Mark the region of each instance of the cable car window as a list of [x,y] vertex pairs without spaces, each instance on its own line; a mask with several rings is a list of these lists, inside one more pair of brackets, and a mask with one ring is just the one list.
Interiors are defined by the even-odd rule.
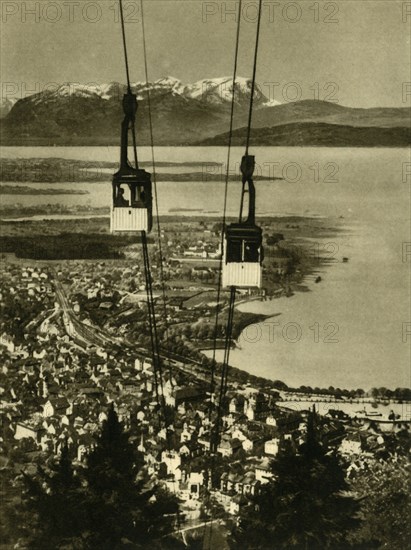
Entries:
[[259,248],[257,244],[258,243],[244,241],[244,248],[243,261],[248,262],[258,262],[259,260]]
[[146,197],[144,189],[144,186],[140,186],[135,187],[132,193],[132,205],[133,207],[142,208],[146,207]]
[[241,262],[242,260],[242,241],[240,240],[228,240],[227,245],[227,261],[230,262]]
[[120,186],[117,187],[117,192],[115,200],[115,206],[118,207],[127,207],[129,206],[129,202],[125,197],[125,190]]

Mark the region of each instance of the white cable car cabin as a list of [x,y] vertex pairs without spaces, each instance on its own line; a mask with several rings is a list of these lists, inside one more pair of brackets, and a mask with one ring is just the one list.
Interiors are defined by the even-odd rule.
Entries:
[[131,165],[128,159],[128,134],[130,127],[134,127],[135,116],[137,109],[136,95],[129,91],[123,98],[124,119],[122,123],[120,168],[118,172],[114,174],[112,182],[112,200],[110,229],[112,233],[121,232],[149,232],[152,227],[152,190],[151,175],[143,169],[135,168]]
[[[243,182],[239,223],[232,223],[225,228],[225,236],[223,257],[222,286],[226,288],[234,286],[240,288],[262,288],[262,263],[264,254],[262,243],[262,229],[255,224],[255,187],[252,179],[255,163],[255,156],[246,155],[242,158],[241,170],[243,174]],[[242,216],[244,196],[248,192],[248,218],[242,222]],[[248,189],[244,186],[248,183]]]

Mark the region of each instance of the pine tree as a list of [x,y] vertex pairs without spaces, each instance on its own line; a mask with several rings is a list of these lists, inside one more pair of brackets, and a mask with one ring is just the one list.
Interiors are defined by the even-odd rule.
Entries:
[[306,443],[301,446],[297,454],[289,448],[281,451],[276,459],[272,464],[273,480],[263,486],[260,494],[248,509],[241,514],[239,525],[233,532],[232,545],[247,550],[303,549],[307,550],[347,548],[347,535],[357,524],[355,517],[357,507],[355,501],[343,492],[348,490],[344,470],[336,454],[327,453],[325,448],[318,442],[313,413],[308,420]]
[[169,493],[152,484],[142,468],[142,457],[129,442],[129,434],[125,432],[112,406],[94,449],[88,457],[86,467],[75,474],[71,465],[68,448],[64,445],[59,461],[47,472],[41,468],[35,476],[25,475],[26,491],[21,512],[26,524],[25,535],[29,547],[38,550],[114,550],[125,547],[136,549],[150,548],[155,549],[166,548],[168,543],[167,537],[173,529],[174,518],[178,510],[177,500]]
[[64,444],[59,461],[51,466],[50,473],[41,468],[35,477],[25,476],[26,493],[22,512],[27,521],[26,530],[30,547],[43,550],[50,549],[64,548],[69,542],[79,548],[83,548],[80,539],[84,529],[84,505],[85,501],[80,480],[73,472],[67,444]]
[[103,424],[102,430],[95,449],[89,455],[85,472],[90,498],[88,506],[89,542],[92,548],[111,550],[122,547],[126,544],[131,544],[133,548],[147,548],[156,544],[160,545],[160,538],[172,531],[172,515],[178,511],[178,505],[175,499],[151,484],[141,470],[142,458],[130,443],[128,433],[124,431],[113,406],[109,411],[107,420]]

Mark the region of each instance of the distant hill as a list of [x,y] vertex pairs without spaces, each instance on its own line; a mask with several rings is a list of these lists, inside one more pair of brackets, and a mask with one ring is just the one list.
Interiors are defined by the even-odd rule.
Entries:
[[289,103],[257,110],[253,115],[253,126],[257,127],[278,126],[295,122],[320,122],[357,127],[411,127],[411,108],[406,107],[402,108],[351,108],[324,101],[308,100]]
[[[0,121],[0,140],[3,145],[118,145],[122,115],[121,99],[126,86],[115,82],[97,86],[73,84],[68,83],[46,91],[15,101],[8,100],[1,112],[6,115]],[[411,108],[387,108],[355,109],[323,101],[307,100],[284,104],[269,100],[257,85],[254,93],[253,136],[254,144],[298,145],[331,145],[328,139],[349,145],[351,137],[355,135],[356,142],[364,146],[378,143],[377,134],[387,144],[393,145],[407,140],[400,128],[409,128],[411,124]],[[172,77],[166,77],[149,84],[137,83],[132,86],[139,100],[137,128],[138,144],[149,144],[147,87],[150,91],[153,117],[154,138],[156,145],[190,145],[202,143],[222,143],[229,124],[231,95],[233,83],[230,77],[203,80],[187,85]],[[247,122],[248,108],[251,91],[251,80],[238,77],[235,88],[235,108],[234,129],[240,132]],[[392,129],[392,132],[351,132],[347,128],[368,128]],[[338,136],[333,134],[338,126],[346,128],[338,130]],[[280,129],[288,126],[291,133]],[[388,144],[390,136],[395,140]]]
[[[261,128],[255,128],[251,135],[251,144],[262,146],[317,146],[340,147],[406,147],[411,145],[411,129],[404,127],[387,127],[389,128],[351,126],[310,122],[298,123]],[[198,145],[226,145],[228,141],[228,133],[201,141]],[[246,128],[234,130],[232,141],[232,145],[243,145],[246,135]]]

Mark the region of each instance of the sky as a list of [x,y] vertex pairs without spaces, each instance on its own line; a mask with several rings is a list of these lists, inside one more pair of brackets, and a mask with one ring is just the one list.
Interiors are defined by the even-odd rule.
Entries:
[[[411,2],[391,0],[338,0],[327,2],[310,0],[290,1],[263,0],[257,80],[263,91],[269,98],[283,103],[300,99],[323,99],[354,107],[405,107],[411,104],[410,46]],[[0,0],[1,14],[1,66],[2,96],[19,98],[35,91],[40,91],[50,83],[103,83],[113,81],[125,82],[125,74],[117,0]],[[144,17],[147,40],[149,79],[153,80],[170,75],[188,83],[202,79],[232,75],[233,69],[238,2],[217,0],[144,0]],[[144,80],[140,0],[124,0],[132,82]],[[243,0],[239,64],[238,75],[251,77],[256,25],[256,0]]]

